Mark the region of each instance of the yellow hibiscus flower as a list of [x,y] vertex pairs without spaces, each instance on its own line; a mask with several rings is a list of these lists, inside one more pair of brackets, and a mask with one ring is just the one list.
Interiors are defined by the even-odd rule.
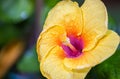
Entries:
[[82,6],[80,7],[79,7],[77,2],[74,2],[70,0],[63,0],[58,3],[49,13],[45,22],[43,30],[38,39],[37,44],[37,48],[38,58],[40,62],[40,69],[42,73],[46,78],[51,79],[84,79],[87,74],[91,68],[100,63],[112,55],[115,51],[118,45],[120,40],[118,35],[114,32],[110,30],[109,31],[107,27],[108,25],[108,18],[106,8],[104,4],[103,4],[101,0],[85,0]]

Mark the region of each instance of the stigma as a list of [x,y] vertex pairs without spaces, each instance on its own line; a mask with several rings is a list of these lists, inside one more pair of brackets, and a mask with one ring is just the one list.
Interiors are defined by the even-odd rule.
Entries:
[[82,38],[73,36],[68,36],[66,41],[62,43],[62,45],[61,46],[65,53],[68,58],[74,58],[79,57],[82,53],[83,47],[84,49],[84,44]]

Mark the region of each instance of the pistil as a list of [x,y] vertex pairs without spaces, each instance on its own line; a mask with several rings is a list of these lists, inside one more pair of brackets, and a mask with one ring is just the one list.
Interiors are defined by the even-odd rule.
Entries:
[[82,39],[79,39],[75,37],[71,36],[68,37],[69,41],[68,39],[67,41],[62,43],[62,47],[64,51],[67,56],[67,57],[72,58],[80,56],[82,53],[83,47],[83,43]]

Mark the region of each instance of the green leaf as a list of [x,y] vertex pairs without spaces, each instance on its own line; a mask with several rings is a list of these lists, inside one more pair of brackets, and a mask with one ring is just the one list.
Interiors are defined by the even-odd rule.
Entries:
[[108,19],[108,25],[109,27],[107,28],[114,30],[116,30],[117,27],[116,22],[113,17],[109,14],[108,13],[108,17],[109,21]]
[[58,1],[61,1],[59,0],[44,0],[45,5],[46,5],[52,8],[54,6],[55,6]]
[[36,51],[34,50],[36,50],[35,47],[35,46],[31,49],[27,50],[27,52],[25,52],[25,53],[21,60],[19,61],[17,65],[17,69],[21,72],[26,73],[33,73],[31,72],[35,73],[33,72],[39,72],[40,68],[39,70],[39,64]]
[[34,4],[32,0],[1,0],[0,5],[0,20],[4,22],[16,22],[14,23],[27,19],[33,12],[34,8]]
[[8,25],[4,24],[5,25],[1,25],[0,28],[0,46],[1,46],[9,42],[18,38],[19,38],[20,34],[19,30],[12,25]]

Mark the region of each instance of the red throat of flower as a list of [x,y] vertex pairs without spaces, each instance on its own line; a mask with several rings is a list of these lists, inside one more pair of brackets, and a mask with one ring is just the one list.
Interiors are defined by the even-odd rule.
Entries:
[[64,51],[68,58],[74,58],[79,56],[83,53],[82,52],[84,46],[83,39],[82,38],[78,38],[73,36],[68,36],[68,38],[69,42],[62,43],[62,47]]

